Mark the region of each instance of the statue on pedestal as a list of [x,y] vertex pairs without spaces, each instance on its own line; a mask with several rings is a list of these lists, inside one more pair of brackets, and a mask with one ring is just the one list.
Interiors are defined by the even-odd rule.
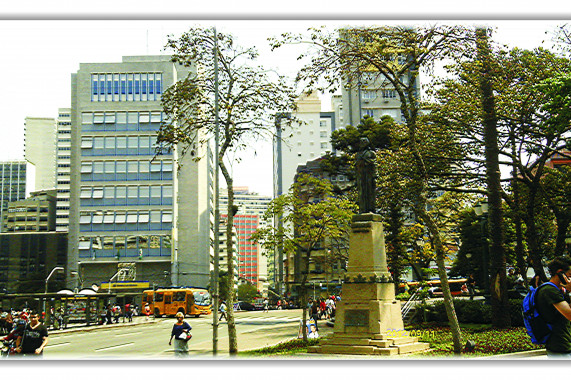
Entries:
[[359,146],[359,150],[356,155],[356,167],[359,213],[375,213],[376,209],[375,178],[375,172],[376,168],[375,161],[375,153],[369,148],[369,140],[366,138],[361,138]]

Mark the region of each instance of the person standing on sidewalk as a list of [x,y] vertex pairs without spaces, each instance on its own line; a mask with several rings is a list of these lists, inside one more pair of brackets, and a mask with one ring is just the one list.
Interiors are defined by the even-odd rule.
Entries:
[[173,345],[172,344],[173,337],[175,339],[175,343],[174,348],[175,357],[184,357],[188,355],[188,342],[192,336],[190,332],[192,328],[188,323],[184,321],[184,315],[182,312],[178,312],[175,316],[177,318],[177,322],[173,326],[171,333],[171,336],[169,341],[169,345]]
[[269,312],[269,302],[267,298],[265,298],[263,302],[263,309],[264,307],[263,311],[265,312]]
[[19,338],[18,347],[14,350],[24,356],[42,357],[44,348],[48,342],[48,330],[39,320],[39,314],[34,312],[30,316],[30,323],[25,326],[22,336]]
[[227,321],[226,309],[226,305],[224,301],[222,301],[222,302],[219,309],[220,313],[219,321],[223,320],[221,319],[223,318]]
[[546,322],[552,325],[552,332],[545,345],[547,351],[548,357],[571,359],[571,311],[569,293],[571,290],[571,259],[567,257],[558,257],[548,264],[549,271],[552,276],[550,280],[551,285],[545,285],[538,289],[535,297],[535,303],[539,314]]

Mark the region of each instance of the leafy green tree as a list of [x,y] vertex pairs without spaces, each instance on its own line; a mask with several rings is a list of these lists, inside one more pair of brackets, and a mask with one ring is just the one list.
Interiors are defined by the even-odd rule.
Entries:
[[[283,221],[283,225],[274,226],[270,223],[265,227],[260,228],[251,236],[251,240],[258,242],[267,250],[271,250],[283,244],[284,250],[287,254],[297,255],[301,264],[300,293],[303,312],[303,326],[307,319],[307,312],[308,294],[306,285],[309,272],[309,263],[316,252],[328,249],[331,242],[348,239],[350,220],[356,209],[355,204],[345,199],[335,197],[330,182],[302,173],[296,177],[296,180],[288,193],[280,196],[271,201],[263,217],[268,222],[274,221],[274,217],[281,216]],[[307,334],[305,330],[302,337],[307,341]]]
[[260,295],[255,286],[248,282],[239,285],[237,290],[238,296],[238,300],[249,302],[250,302],[256,297],[260,296]]
[[[188,152],[194,154],[197,146],[205,146],[215,133],[218,119],[220,131],[219,167],[225,180],[228,189],[227,236],[231,236],[233,227],[234,203],[233,178],[229,169],[234,156],[231,154],[246,147],[252,147],[255,140],[272,137],[274,130],[273,118],[275,114],[291,111],[295,106],[295,94],[283,77],[254,65],[258,54],[255,48],[242,48],[236,44],[231,34],[219,34],[215,36],[211,30],[202,28],[192,28],[177,39],[170,38],[166,47],[173,51],[172,62],[194,69],[189,76],[180,80],[165,91],[162,97],[163,109],[169,120],[161,126],[157,140],[159,144],[165,144],[179,150],[179,156],[183,156]],[[234,356],[237,352],[237,338],[233,309],[228,307],[229,353]],[[234,273],[232,239],[227,239],[228,265],[228,276],[233,279]],[[234,291],[228,291],[228,304],[232,304],[234,300]],[[217,72],[219,80],[215,80]]]
[[[521,238],[524,234],[529,253],[529,258],[536,272],[546,279],[542,263],[542,254],[539,243],[540,235],[536,222],[542,196],[541,179],[544,175],[546,162],[556,152],[562,153],[565,143],[565,136],[569,129],[568,99],[565,74],[569,70],[570,62],[544,49],[528,50],[495,48],[490,59],[489,79],[494,90],[496,124],[498,133],[498,145],[501,165],[509,165],[512,169],[512,177],[504,179],[512,185],[504,189],[511,190],[511,194],[504,190],[503,199],[511,206],[516,230],[516,252],[518,265],[523,272],[524,262],[524,245]],[[435,97],[437,106],[432,108],[431,117],[434,121],[454,131],[458,141],[467,146],[466,167],[465,177],[474,179],[466,187],[475,191],[484,184],[483,129],[479,93],[480,61],[463,61],[450,67],[453,79],[447,79],[441,82]],[[518,194],[525,191],[528,195],[524,197]]]

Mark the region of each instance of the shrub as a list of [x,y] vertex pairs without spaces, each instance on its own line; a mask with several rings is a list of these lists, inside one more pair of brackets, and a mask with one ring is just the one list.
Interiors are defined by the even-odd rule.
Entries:
[[[492,322],[492,316],[491,305],[485,305],[482,301],[454,299],[454,306],[459,323],[480,323],[487,324]],[[437,301],[427,306],[427,322],[435,322],[444,323],[448,321],[443,301]],[[523,327],[523,320],[521,312],[522,300],[509,300],[512,327]],[[422,314],[418,313],[415,320],[417,322],[422,322]],[[416,308],[420,308],[420,305]]]
[[[480,301],[461,300],[455,299],[454,302],[454,306],[459,323],[491,323],[491,305],[486,305]],[[427,306],[427,322],[437,322],[442,323],[448,321],[444,304],[444,301],[437,301]],[[420,312],[417,316],[416,321],[420,321]]]

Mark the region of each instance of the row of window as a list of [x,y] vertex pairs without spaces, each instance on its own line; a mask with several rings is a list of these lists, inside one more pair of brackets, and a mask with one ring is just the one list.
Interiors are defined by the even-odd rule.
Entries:
[[173,163],[169,160],[164,160],[160,161],[102,161],[82,162],[81,169],[81,181],[106,181],[145,180],[172,180],[173,176]]
[[160,100],[162,91],[162,73],[109,73],[105,74],[91,74],[91,101],[153,101]]
[[122,111],[118,112],[86,112],[82,113],[82,132],[91,131],[155,131],[159,129],[165,115],[159,111]]
[[171,236],[153,235],[136,235],[134,236],[114,236],[92,237],[80,237],[79,244],[79,259],[114,258],[118,258],[125,257],[136,258],[164,256],[170,256],[172,248]]
[[[157,136],[109,136],[107,137],[82,137],[81,145],[82,151],[82,156],[92,156],[111,155],[115,156],[128,155],[154,155],[157,151]],[[166,154],[168,149],[164,148],[162,153]]]
[[151,186],[145,185],[137,186],[116,186],[94,187],[82,187],[80,193],[80,198],[81,206],[89,207],[92,206],[123,206],[146,205],[172,205],[173,189],[173,185],[155,185]]
[[80,215],[80,232],[105,231],[141,231],[168,230],[172,229],[173,216],[172,211],[149,210],[151,211],[109,211],[104,213],[100,211],[91,213],[83,212]]

